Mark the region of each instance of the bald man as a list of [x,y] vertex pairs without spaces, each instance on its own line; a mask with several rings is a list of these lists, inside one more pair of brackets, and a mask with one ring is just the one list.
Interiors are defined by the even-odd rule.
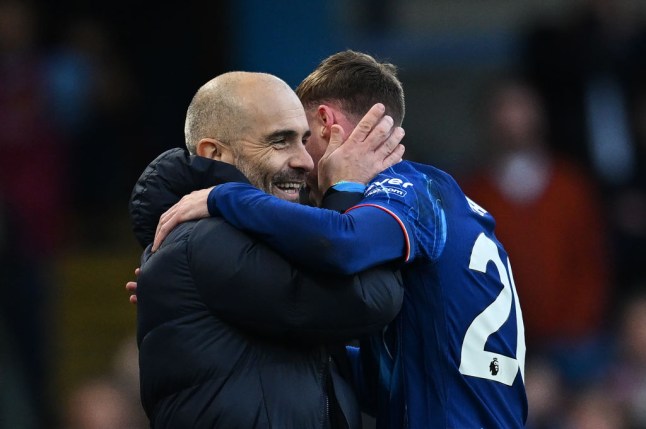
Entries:
[[[296,95],[284,81],[267,74],[235,72],[216,77],[198,90],[188,108],[185,129],[187,152],[179,149],[167,151],[149,165],[135,186],[130,205],[133,229],[144,250],[138,282],[137,332],[140,357],[142,403],[153,428],[361,428],[360,411],[341,361],[331,358],[335,350],[343,357],[343,342],[382,328],[395,317],[403,299],[400,276],[388,268],[375,268],[354,276],[330,275],[298,269],[262,243],[217,218],[183,223],[172,231],[156,252],[149,251],[160,215],[189,191],[228,182],[248,182],[268,193],[294,202],[313,164],[304,147],[310,132],[302,105]],[[384,120],[383,109],[375,108],[364,119],[364,127],[351,135],[378,149],[373,152],[377,170],[400,139],[391,133],[392,121]]]

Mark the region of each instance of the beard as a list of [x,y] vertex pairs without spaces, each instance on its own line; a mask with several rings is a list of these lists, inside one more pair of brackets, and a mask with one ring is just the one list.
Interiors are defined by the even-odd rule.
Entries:
[[254,186],[269,194],[270,192],[271,184],[264,164],[259,165],[255,165],[247,160],[246,158],[239,156],[235,157],[234,164],[243,174],[249,181]]
[[279,171],[273,174],[266,163],[249,162],[245,157],[236,157],[234,165],[242,172],[252,185],[267,193],[280,197],[280,195],[276,195],[278,189],[276,185],[281,183],[300,182],[304,184],[307,173],[302,170],[287,168]]

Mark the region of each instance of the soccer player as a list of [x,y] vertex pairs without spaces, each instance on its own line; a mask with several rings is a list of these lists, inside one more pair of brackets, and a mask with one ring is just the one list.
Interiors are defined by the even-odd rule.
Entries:
[[[400,262],[405,288],[405,296],[400,315],[382,332],[361,344],[361,360],[351,348],[365,405],[376,414],[379,428],[522,428],[526,420],[527,404],[524,383],[525,342],[522,315],[508,255],[494,233],[495,220],[488,212],[466,196],[451,176],[432,166],[406,161],[396,164],[369,181],[361,171],[353,170],[353,160],[335,156],[338,146],[326,146],[329,140],[342,141],[335,134],[354,128],[362,112],[377,101],[383,102],[396,124],[401,124],[404,112],[404,93],[393,66],[378,62],[368,55],[347,51],[327,57],[299,86],[297,92],[305,108],[312,135],[306,146],[318,167],[318,189],[313,189],[313,195],[359,191],[363,199],[343,214],[311,207],[286,203],[247,184],[226,184],[215,187],[208,194],[208,206],[204,200],[207,191],[199,192],[173,208],[161,218],[156,243],[178,221],[198,212],[223,217],[237,228],[254,233],[288,257],[303,265],[322,270],[352,273],[392,261]],[[362,142],[350,139],[344,145],[360,146]],[[307,182],[314,188],[317,181],[315,175]],[[328,160],[333,158],[335,166],[329,168]]]

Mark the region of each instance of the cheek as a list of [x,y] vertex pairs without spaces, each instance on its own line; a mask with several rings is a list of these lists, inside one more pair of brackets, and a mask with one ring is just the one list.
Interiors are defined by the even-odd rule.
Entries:
[[310,141],[307,143],[306,148],[307,151],[311,157],[314,163],[315,170],[319,161],[325,152],[325,148],[321,140],[319,139],[310,138]]
[[270,162],[272,160],[263,153],[240,153],[233,164],[240,169],[253,185],[262,189],[267,192],[267,185],[274,169]]
[[315,148],[314,146],[310,147],[308,144],[307,150],[313,161],[313,167],[311,171],[309,172],[308,176],[316,178],[318,173],[318,163],[321,158],[323,154],[324,153],[317,150],[320,148]]
[[318,163],[325,152],[326,146],[325,142],[322,141],[322,139],[311,139],[306,146],[306,149],[313,161],[313,167],[312,171],[308,174],[308,184],[311,188],[315,188],[319,185],[317,184],[318,178]]
[[266,181],[270,181],[273,177],[283,171],[288,169],[289,165],[289,156],[283,156],[275,153],[271,156],[268,156],[263,158],[258,164],[258,170],[261,171]]
[[317,187],[318,185],[318,170],[316,162],[313,169],[308,173],[307,178],[307,184],[312,188]]

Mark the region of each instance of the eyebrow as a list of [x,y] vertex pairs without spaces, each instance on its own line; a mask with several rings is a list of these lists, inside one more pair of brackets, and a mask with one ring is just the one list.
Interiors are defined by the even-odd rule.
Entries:
[[[288,129],[284,129],[282,130],[278,130],[271,133],[265,136],[265,141],[270,142],[284,138],[285,140],[294,139],[298,137],[299,133],[294,130]],[[311,134],[312,131],[308,130],[304,133],[303,138],[308,138]]]

